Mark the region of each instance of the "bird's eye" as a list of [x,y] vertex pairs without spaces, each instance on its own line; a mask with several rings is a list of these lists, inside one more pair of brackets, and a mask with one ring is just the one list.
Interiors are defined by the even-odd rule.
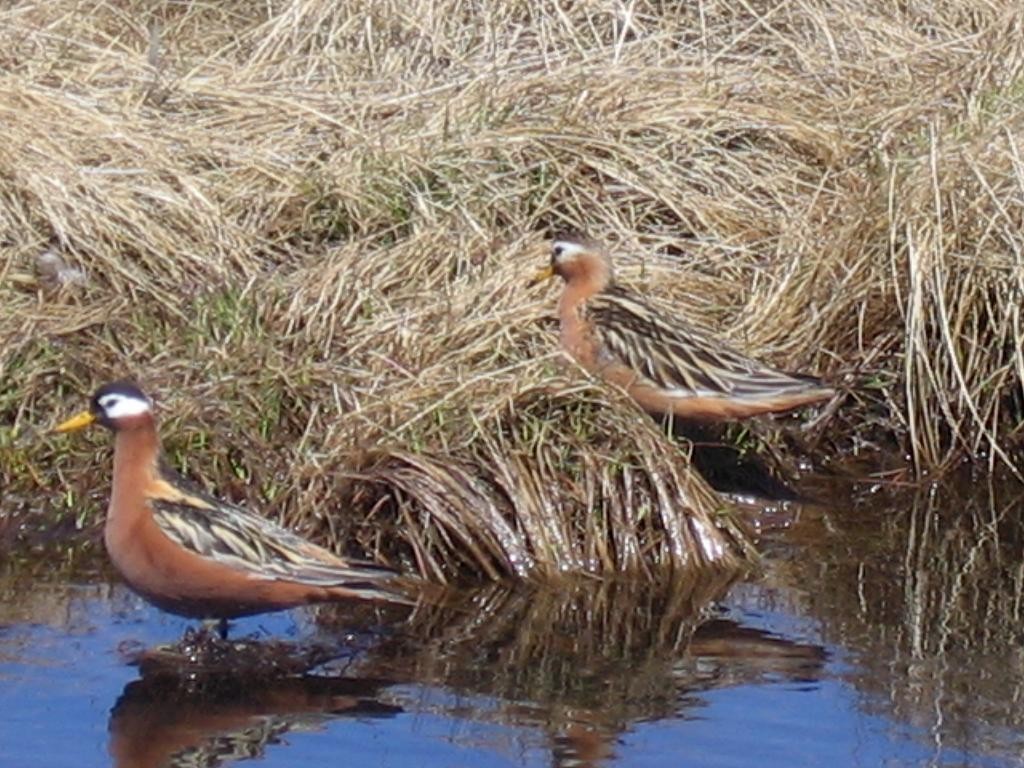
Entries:
[[563,255],[565,251],[565,247],[560,244],[554,246],[552,250],[552,255],[554,258],[558,258]]
[[95,402],[97,406],[106,418],[114,420],[127,417],[140,415],[151,411],[151,404],[145,396],[136,397],[119,393],[106,393],[98,398]]

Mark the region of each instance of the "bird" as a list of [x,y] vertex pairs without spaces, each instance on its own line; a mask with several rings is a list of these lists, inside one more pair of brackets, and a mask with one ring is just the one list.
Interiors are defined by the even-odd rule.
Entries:
[[226,638],[229,619],[314,603],[353,599],[408,603],[396,570],[372,562],[344,559],[259,515],[205,493],[180,476],[163,457],[152,400],[132,381],[116,381],[97,388],[88,409],[58,424],[54,429],[62,434],[98,424],[114,432],[113,480],[103,535],[108,556],[130,588],[163,611],[217,625],[221,638]]
[[586,370],[623,389],[650,413],[700,423],[731,421],[769,413],[780,413],[832,398],[836,391],[814,376],[783,372],[745,355],[680,317],[668,314],[614,281],[611,257],[601,243],[580,232],[567,232],[553,236],[549,265],[535,275],[533,283],[558,275],[565,283],[558,307],[561,346]]

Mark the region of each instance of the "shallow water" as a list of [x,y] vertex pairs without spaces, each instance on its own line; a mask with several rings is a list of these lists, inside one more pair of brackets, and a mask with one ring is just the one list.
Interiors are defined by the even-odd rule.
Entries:
[[285,643],[285,656],[313,664],[306,673],[287,676],[183,673],[170,666],[136,665],[141,651],[177,641],[190,625],[147,606],[101,569],[57,569],[43,562],[7,562],[0,570],[0,766],[213,765],[252,760],[263,766],[355,765],[366,766],[758,766],[879,765],[1008,766],[1024,764],[1024,718],[1017,703],[1024,694],[1022,499],[1006,489],[965,498],[956,490],[938,490],[899,502],[882,492],[858,505],[793,508],[760,517],[767,526],[765,574],[747,583],[677,585],[665,591],[623,585],[580,585],[542,594],[494,589],[453,595],[447,604],[396,615],[361,606],[267,615],[236,622],[231,636],[246,644]]

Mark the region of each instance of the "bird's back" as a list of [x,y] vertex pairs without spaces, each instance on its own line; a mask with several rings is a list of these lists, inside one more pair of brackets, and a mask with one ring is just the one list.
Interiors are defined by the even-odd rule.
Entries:
[[739,352],[692,323],[658,310],[629,291],[614,284],[588,300],[585,311],[596,327],[605,352],[667,392],[677,393],[678,397],[714,397],[755,401],[790,396],[829,398],[834,392],[815,377],[783,372]]
[[166,535],[182,547],[198,555],[260,578],[294,582],[323,587],[341,586],[358,590],[364,581],[368,590],[377,592],[380,582],[398,576],[392,569],[367,561],[345,560],[269,520],[242,508],[219,500],[192,486],[166,465],[159,471],[172,492],[149,495],[149,501],[155,522]]

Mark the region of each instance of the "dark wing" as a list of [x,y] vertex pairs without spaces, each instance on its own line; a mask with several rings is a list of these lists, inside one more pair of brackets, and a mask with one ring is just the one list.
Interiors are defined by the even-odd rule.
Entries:
[[618,360],[664,389],[678,391],[680,396],[755,398],[824,388],[816,377],[784,373],[740,353],[704,331],[680,319],[658,311],[629,292],[614,285],[587,301],[586,311],[598,329],[604,349]]
[[355,586],[353,582],[387,579],[396,575],[390,568],[363,561],[343,561],[328,551],[266,519],[192,489],[185,490],[177,477],[166,477],[154,484],[147,495],[157,524],[168,537],[190,551],[263,578],[296,581],[319,586]]

